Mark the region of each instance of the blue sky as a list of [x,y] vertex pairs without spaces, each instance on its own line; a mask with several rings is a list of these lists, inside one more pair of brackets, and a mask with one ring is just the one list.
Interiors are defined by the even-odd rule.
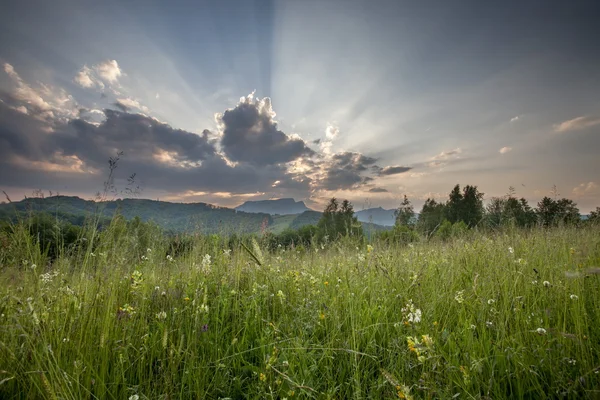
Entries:
[[92,1],[21,2],[7,1],[0,16],[0,99],[1,187],[16,198],[37,188],[90,197],[103,186],[110,153],[123,150],[117,183],[135,171],[145,197],[176,201],[203,201],[229,206],[251,199],[294,197],[318,208],[331,196],[351,199],[358,210],[366,205],[394,208],[405,193],[419,206],[428,196],[443,200],[454,184],[477,184],[488,198],[505,194],[512,185],[518,194],[536,202],[556,185],[561,195],[575,200],[585,212],[600,205],[600,48],[597,43],[600,8],[595,2],[509,1],[500,2],[392,1],[223,1],[216,2]]

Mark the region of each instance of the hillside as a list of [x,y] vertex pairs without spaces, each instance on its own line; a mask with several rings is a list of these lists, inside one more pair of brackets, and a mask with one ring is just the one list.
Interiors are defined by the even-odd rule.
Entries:
[[247,201],[235,208],[235,210],[250,213],[266,213],[272,215],[286,215],[299,214],[305,211],[309,211],[310,209],[306,207],[303,201],[296,202],[293,198],[283,198],[281,199],[254,201]]
[[395,223],[395,216],[394,214],[396,210],[393,209],[389,210],[383,209],[381,206],[376,208],[372,208],[359,211],[356,211],[355,214],[358,220],[362,222],[368,222],[380,225],[387,226],[393,226]]
[[0,204],[0,219],[15,219],[17,214],[22,214],[30,211],[35,212],[46,212],[64,219],[75,224],[82,224],[87,215],[100,215],[104,217],[111,217],[118,212],[128,220],[137,216],[144,221],[152,221],[168,231],[175,232],[230,233],[251,233],[260,231],[261,227],[266,220],[269,225],[273,223],[271,215],[260,213],[247,213],[203,203],[174,203],[143,199],[123,199],[101,202],[88,201],[77,197],[57,196],[43,198],[30,198],[17,202],[6,204]]

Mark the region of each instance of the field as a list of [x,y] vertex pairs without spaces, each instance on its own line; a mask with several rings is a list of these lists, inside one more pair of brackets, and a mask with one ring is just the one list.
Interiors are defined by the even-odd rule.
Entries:
[[473,231],[452,240],[389,245],[344,239],[308,248],[284,249],[269,254],[260,244],[227,248],[222,238],[197,236],[190,247],[175,251],[163,235],[132,232],[115,223],[102,233],[90,229],[74,248],[65,249],[50,263],[23,227],[18,225],[0,243],[0,399],[175,399],[179,398],[234,399],[367,399],[396,398],[415,399],[600,398],[600,235],[593,227],[487,233]]

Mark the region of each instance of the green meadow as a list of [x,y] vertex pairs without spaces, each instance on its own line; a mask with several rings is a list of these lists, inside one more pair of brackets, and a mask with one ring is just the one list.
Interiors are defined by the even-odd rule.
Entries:
[[21,222],[0,238],[0,399],[370,399],[393,398],[415,399],[600,398],[600,234],[595,226],[489,232],[469,231],[445,241],[435,239],[405,244],[347,238],[308,247],[283,246],[269,252],[259,239],[233,245],[220,236],[196,236],[183,247],[177,247],[162,234],[143,225],[133,228],[117,218],[103,231],[86,228],[76,243],[62,248],[51,260]]

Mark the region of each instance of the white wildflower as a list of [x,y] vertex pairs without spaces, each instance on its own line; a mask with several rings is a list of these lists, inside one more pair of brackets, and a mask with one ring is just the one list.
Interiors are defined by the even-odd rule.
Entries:
[[455,295],[455,301],[456,301],[460,304],[462,304],[464,301],[464,290],[460,290],[462,291],[457,291]]
[[510,254],[514,254],[514,249],[511,247],[509,247],[508,250]]
[[538,283],[538,281],[537,280],[533,280],[531,283],[534,285],[537,285]]
[[359,253],[357,256],[359,262],[364,262],[365,260],[365,255],[363,253]]
[[147,253],[151,253],[152,251],[152,249],[151,248],[147,248],[146,252],[147,250]]
[[209,254],[205,254],[203,257],[202,262],[202,272],[206,274],[207,274],[210,272],[211,262],[211,257]]
[[231,253],[231,249],[225,249],[224,248],[223,253],[225,257],[229,257]]
[[160,321],[164,321],[167,317],[167,313],[164,311],[162,311],[156,314],[156,318]]
[[493,324],[491,321],[487,321],[486,324],[487,327],[490,328],[494,325]]
[[135,394],[131,396],[127,399],[130,400],[139,400],[139,395]]
[[473,324],[471,324],[470,327],[471,330],[475,330],[476,328],[477,327]]
[[422,314],[422,310],[418,309],[413,303],[411,298],[404,308],[401,309],[401,310],[408,322],[415,323],[419,323],[421,320]]
[[551,285],[549,281],[543,281],[543,285],[546,287],[550,287]]
[[491,305],[495,303],[495,299],[488,299],[488,302],[487,300],[488,305]]
[[574,294],[571,294],[570,297],[571,300],[578,300],[578,296]]
[[540,327],[536,329],[536,332],[541,335],[544,335],[548,332],[545,329]]
[[167,255],[166,258],[167,261],[172,262],[173,262],[174,259],[173,258],[171,255]]

